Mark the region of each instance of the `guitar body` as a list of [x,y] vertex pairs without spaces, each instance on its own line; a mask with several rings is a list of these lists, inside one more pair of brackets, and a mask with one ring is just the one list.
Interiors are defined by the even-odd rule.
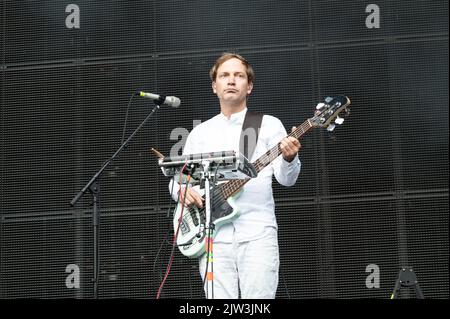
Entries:
[[[175,232],[179,229],[177,239],[177,245],[182,254],[191,258],[199,257],[206,252],[206,240],[207,233],[205,228],[206,216],[206,211],[204,207],[200,209],[193,205],[190,207],[185,207],[182,212],[182,204],[179,202],[174,212],[173,224]],[[231,222],[239,217],[239,211],[236,206],[235,202],[240,193],[225,199],[217,186],[211,192],[211,222],[215,225],[212,238],[223,225]],[[205,191],[198,186],[192,188],[204,198]]]

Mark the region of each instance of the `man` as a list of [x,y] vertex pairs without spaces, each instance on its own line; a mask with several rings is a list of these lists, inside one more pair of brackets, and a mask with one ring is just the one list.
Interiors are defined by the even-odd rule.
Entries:
[[[242,298],[258,298],[271,299],[275,298],[278,282],[279,256],[277,233],[277,226],[274,209],[274,201],[272,191],[272,175],[284,186],[292,186],[296,182],[301,166],[297,155],[301,146],[298,140],[292,137],[287,137],[287,132],[279,119],[268,115],[263,115],[257,143],[251,161],[256,160],[268,150],[281,141],[281,155],[269,165],[259,172],[258,176],[246,183],[236,203],[241,215],[235,220],[223,226],[216,231],[213,248],[214,298],[223,299],[234,299],[239,297],[239,291]],[[183,154],[189,154],[233,150],[238,151],[242,127],[247,110],[247,99],[253,88],[254,75],[252,67],[241,55],[225,52],[216,62],[210,72],[213,91],[219,99],[221,113],[209,120],[195,127],[187,138]],[[194,190],[188,187],[184,204],[200,207],[204,205],[202,197]],[[200,273],[204,278],[206,267],[206,253],[199,260]],[[179,191],[184,194],[185,188],[176,184],[172,197],[177,200]]]

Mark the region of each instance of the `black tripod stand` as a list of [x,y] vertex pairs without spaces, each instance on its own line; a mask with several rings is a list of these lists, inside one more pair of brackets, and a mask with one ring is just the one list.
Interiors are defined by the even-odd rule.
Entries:
[[99,178],[103,172],[108,166],[128,144],[135,135],[146,123],[150,118],[160,107],[163,101],[154,101],[156,104],[152,111],[121,146],[119,148],[102,166],[97,172],[78,194],[71,201],[70,205],[74,206],[85,193],[89,190],[93,198],[93,239],[94,261],[93,272],[94,272],[92,281],[93,283],[93,298],[98,299],[98,283],[99,281],[98,276],[100,268],[99,253],[99,225],[100,221],[99,210],[99,194],[100,190],[99,185]]
[[424,296],[421,290],[416,276],[414,272],[411,268],[407,268],[405,267],[400,270],[399,275],[394,288],[394,291],[391,296],[391,299],[397,299],[399,293],[401,289],[402,288],[406,288],[413,287],[415,291],[417,300],[418,299],[424,299]]

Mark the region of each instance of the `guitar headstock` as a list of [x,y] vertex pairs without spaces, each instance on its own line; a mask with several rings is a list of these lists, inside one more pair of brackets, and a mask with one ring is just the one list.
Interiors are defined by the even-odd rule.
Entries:
[[[344,118],[339,116],[343,111],[347,115],[349,114],[349,110],[350,100],[345,96],[338,96],[336,97],[326,97],[323,102],[317,103],[315,114],[310,120],[313,127],[320,127],[327,128],[328,131],[332,131],[335,127],[335,124],[341,125],[344,121]],[[331,122],[334,120],[334,123]]]

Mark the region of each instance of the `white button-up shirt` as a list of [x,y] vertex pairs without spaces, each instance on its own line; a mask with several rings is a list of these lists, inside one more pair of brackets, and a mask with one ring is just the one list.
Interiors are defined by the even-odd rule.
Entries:
[[[244,185],[243,190],[235,201],[241,215],[232,222],[224,225],[217,230],[214,242],[232,242],[233,237],[238,242],[248,241],[262,237],[266,228],[271,227],[277,228],[275,213],[275,208],[272,187],[272,176],[274,175],[277,181],[284,186],[291,186],[295,184],[300,171],[301,164],[297,155],[292,162],[287,162],[280,155],[270,164],[260,171],[257,177],[252,179]],[[183,155],[234,150],[239,153],[239,141],[247,108],[240,112],[233,114],[228,118],[221,113],[195,127],[188,136],[183,151]],[[262,121],[258,139],[251,161],[252,163],[287,136],[287,132],[279,119],[269,115],[264,115]],[[174,184],[172,196],[176,201],[179,188],[178,182]],[[173,189],[171,183],[168,189]]]

